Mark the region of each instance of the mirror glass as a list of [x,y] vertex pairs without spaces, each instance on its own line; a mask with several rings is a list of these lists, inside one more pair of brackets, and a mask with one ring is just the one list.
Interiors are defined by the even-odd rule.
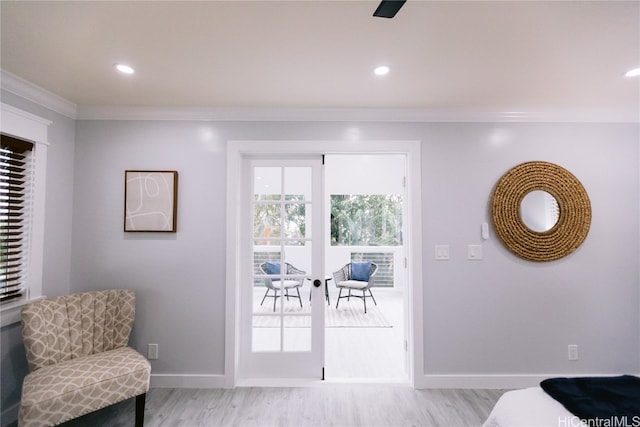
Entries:
[[559,206],[555,197],[546,191],[538,190],[534,190],[525,195],[520,206],[520,212],[521,218],[525,225],[533,231],[540,232],[544,232],[553,228],[557,222],[559,217]]

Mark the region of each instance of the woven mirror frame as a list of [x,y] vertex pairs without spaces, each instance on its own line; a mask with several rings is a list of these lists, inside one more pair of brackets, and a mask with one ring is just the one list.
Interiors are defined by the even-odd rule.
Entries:
[[[491,214],[496,233],[508,249],[523,259],[540,262],[553,261],[565,257],[577,249],[586,238],[591,224],[591,205],[586,191],[578,179],[565,169],[552,163],[536,161],[521,164],[507,171],[495,186],[491,201]],[[559,214],[556,224],[549,230],[540,232],[532,230],[523,222],[520,210],[521,202],[527,194],[535,190],[545,191],[555,198],[558,204]]]

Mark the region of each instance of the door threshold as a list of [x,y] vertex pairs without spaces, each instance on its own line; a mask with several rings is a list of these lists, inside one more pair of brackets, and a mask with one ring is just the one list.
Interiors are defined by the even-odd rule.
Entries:
[[237,382],[236,387],[311,387],[320,386],[325,382],[319,379],[309,378],[252,378],[250,379],[239,379]]
[[396,386],[412,386],[408,378],[331,378],[323,380],[310,378],[254,378],[250,379],[239,379],[235,387],[315,387],[343,385],[373,385]]
[[324,381],[324,383],[335,385],[337,384],[358,385],[377,385],[410,386],[410,382],[408,378],[371,378],[367,377],[361,378],[353,377],[347,377],[345,378],[329,378]]

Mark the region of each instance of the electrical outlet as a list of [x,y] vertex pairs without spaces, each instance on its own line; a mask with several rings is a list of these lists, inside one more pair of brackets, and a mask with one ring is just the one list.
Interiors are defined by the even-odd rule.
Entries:
[[158,344],[148,344],[148,354],[147,358],[150,360],[154,360],[158,359]]
[[568,345],[568,360],[571,361],[577,361],[578,359],[578,345]]

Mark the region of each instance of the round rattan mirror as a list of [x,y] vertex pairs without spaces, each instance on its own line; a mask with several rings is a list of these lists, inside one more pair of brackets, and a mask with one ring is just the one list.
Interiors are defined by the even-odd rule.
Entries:
[[[521,164],[509,170],[497,183],[491,199],[491,214],[496,233],[508,249],[520,257],[528,260],[541,262],[557,260],[570,254],[580,246],[588,234],[591,222],[591,208],[589,199],[585,189],[575,176],[565,169],[552,163],[535,161]],[[543,231],[535,231],[528,227],[522,219],[521,210],[522,201],[530,192],[543,191],[553,197],[557,203],[557,219],[550,229]]]

